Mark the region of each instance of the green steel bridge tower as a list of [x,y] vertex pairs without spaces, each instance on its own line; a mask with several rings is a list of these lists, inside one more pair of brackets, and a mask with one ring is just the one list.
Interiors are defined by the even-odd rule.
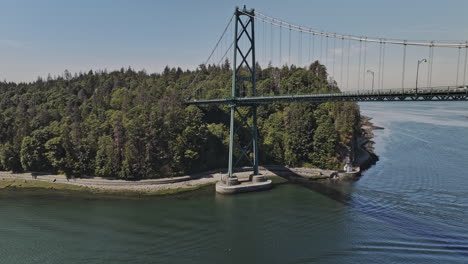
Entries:
[[[234,45],[233,68],[231,94],[232,98],[240,97],[247,92],[244,88],[246,83],[244,82],[249,82],[251,87],[251,96],[256,96],[256,71],[255,48],[255,29],[254,10],[246,11],[245,6],[241,13],[238,7],[235,9],[234,34]],[[241,105],[250,108],[246,116],[237,110],[239,106],[234,100],[229,104],[230,110],[230,126],[228,176],[227,182],[236,181],[234,174],[234,169],[239,162],[244,158],[248,160],[253,167],[253,175],[259,174],[258,145],[257,116],[257,104]],[[236,112],[241,118],[241,123],[250,130],[251,141],[244,146],[235,141],[235,133],[240,130],[235,125],[235,116]],[[236,148],[240,150],[241,154],[239,158],[235,161],[234,153]],[[240,46],[238,41],[245,39],[248,44],[247,46]],[[252,125],[247,124],[250,117],[252,120]],[[242,70],[246,68],[247,72]]]

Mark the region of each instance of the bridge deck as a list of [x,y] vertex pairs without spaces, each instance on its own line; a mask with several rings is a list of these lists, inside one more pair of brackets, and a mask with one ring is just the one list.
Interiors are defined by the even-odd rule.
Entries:
[[188,101],[187,104],[194,105],[227,104],[244,105],[278,103],[313,103],[336,102],[354,102],[397,101],[468,101],[468,89],[465,85],[464,87],[427,88],[417,89],[391,89],[385,90],[363,91],[335,93],[317,94],[302,94],[288,95],[266,96],[227,98]]

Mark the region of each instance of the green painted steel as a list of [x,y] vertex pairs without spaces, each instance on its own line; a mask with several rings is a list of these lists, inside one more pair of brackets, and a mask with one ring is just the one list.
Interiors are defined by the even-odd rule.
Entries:
[[236,97],[204,100],[194,100],[186,103],[188,104],[197,105],[224,104],[234,104],[238,106],[247,105],[252,105],[278,103],[314,103],[337,102],[368,102],[413,101],[468,101],[468,89],[466,85],[463,87],[449,87],[419,88],[417,91],[413,89],[395,89],[367,91],[334,93],[314,94],[297,94],[289,95],[267,96]]
[[[252,130],[252,134],[253,140],[252,138],[253,150],[253,165],[254,175],[258,175],[259,171],[258,166],[259,166],[258,155],[258,142],[257,119],[257,105],[252,105],[252,123],[253,121]],[[252,53],[252,96],[256,96],[256,68],[255,45],[255,27],[254,22],[256,21],[252,18],[251,24],[252,42],[252,48],[253,46]],[[253,9],[251,13],[254,13]]]
[[[230,109],[230,136],[229,149],[228,176],[233,177],[234,171],[234,167],[244,158],[248,160],[253,166],[253,174],[258,175],[258,152],[257,119],[257,105],[238,105],[235,100],[229,103]],[[240,84],[245,80],[250,81],[252,85],[251,95],[256,96],[256,73],[255,50],[254,14],[254,10],[246,11],[245,5],[242,11],[236,8],[235,13],[234,36],[234,51],[233,64],[232,87],[231,94],[232,98],[236,98],[246,92],[241,90]],[[234,164],[235,146],[235,133],[239,130],[235,126],[235,117],[236,111],[243,122],[239,126],[244,125],[250,129],[252,138],[250,143],[246,146],[242,146],[239,142],[239,148],[242,154]],[[250,112],[252,116],[252,127],[248,125],[249,116],[241,114],[236,108],[244,106],[251,107]],[[238,42],[244,36],[250,44],[246,51],[239,47]],[[250,76],[247,80],[241,76],[240,77],[243,66],[247,69]],[[240,63],[238,64],[237,56],[240,56]],[[241,30],[239,34],[239,25]],[[252,153],[252,158],[249,157]],[[249,61],[249,55],[251,60]]]
[[[233,172],[233,167],[234,145],[234,130],[235,108],[235,104],[231,104],[230,115],[230,133],[229,146],[228,169],[228,176],[232,178]],[[238,28],[238,18],[239,20],[238,11],[237,7],[235,11],[234,36],[234,47],[233,66],[237,65],[237,58],[238,40],[237,36]],[[237,71],[233,71],[232,80],[232,90],[231,95],[233,98],[236,96],[237,76]]]

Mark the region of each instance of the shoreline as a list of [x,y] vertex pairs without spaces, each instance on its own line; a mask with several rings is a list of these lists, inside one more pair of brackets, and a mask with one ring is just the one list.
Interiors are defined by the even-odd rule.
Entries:
[[353,163],[354,171],[350,172],[332,170],[314,169],[319,171],[319,175],[312,175],[303,170],[308,170],[308,168],[302,168],[294,169],[298,171],[297,173],[282,175],[280,176],[287,178],[289,182],[306,184],[312,182],[321,183],[319,182],[342,181],[355,181],[359,179],[364,171],[368,170],[372,166],[379,160],[378,156],[373,152],[374,148],[373,147],[375,143],[372,139],[375,137],[374,130],[381,130],[385,128],[374,125],[371,121],[373,118],[365,116],[361,116],[360,122],[361,124],[361,130],[359,135],[356,140],[356,158]]
[[[92,195],[94,196],[98,195],[122,197],[143,197],[171,195],[189,192],[213,185],[220,180],[222,175],[226,173],[226,169],[219,169],[206,172],[183,176],[158,179],[148,179],[137,181],[129,181],[117,179],[112,179],[96,177],[82,178],[74,178],[68,179],[63,175],[29,173],[16,173],[0,171],[0,190],[37,189],[79,193]],[[357,158],[354,165],[359,167],[358,173],[350,174],[332,170],[313,168],[290,168],[278,165],[260,166],[260,173],[268,178],[273,180],[274,185],[282,184],[287,182],[306,181],[338,180],[351,178],[355,179],[359,177],[361,172],[375,164],[378,158],[373,152],[373,145],[375,144],[372,140],[374,136],[373,130],[380,129],[384,129],[373,124],[370,117],[361,116],[361,134],[357,139]],[[240,172],[235,174],[241,179],[249,177],[250,172]]]
[[374,146],[375,142],[373,140],[375,137],[374,130],[382,130],[385,128],[375,125],[371,122],[372,118],[371,117],[361,116],[361,135],[358,139],[358,150],[361,151],[357,162],[362,172],[363,171],[368,169],[377,162],[379,158],[374,152]]

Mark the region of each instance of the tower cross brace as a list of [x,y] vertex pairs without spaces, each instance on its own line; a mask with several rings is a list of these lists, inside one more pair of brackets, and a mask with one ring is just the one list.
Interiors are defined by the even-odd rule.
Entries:
[[[234,180],[234,169],[239,162],[243,159],[247,159],[252,166],[254,175],[259,174],[258,165],[258,143],[257,120],[257,105],[253,104],[248,106],[243,105],[242,107],[246,107],[250,108],[247,114],[242,114],[238,109],[241,105],[237,105],[235,98],[245,96],[247,92],[252,96],[256,96],[256,69],[255,52],[254,9],[248,11],[245,7],[241,11],[239,8],[235,8],[234,39],[233,70],[231,95],[233,100],[230,106],[230,127],[229,150],[228,177]],[[245,146],[242,146],[240,142],[235,142],[235,135],[242,126],[250,131],[249,135],[251,138]],[[241,121],[236,129],[235,114],[237,113]],[[240,149],[240,154],[237,160],[234,162],[236,148]],[[246,83],[250,83],[251,89],[250,93],[244,89]],[[248,121],[251,117],[252,122],[250,126]],[[240,45],[240,40],[245,40],[242,45]]]

